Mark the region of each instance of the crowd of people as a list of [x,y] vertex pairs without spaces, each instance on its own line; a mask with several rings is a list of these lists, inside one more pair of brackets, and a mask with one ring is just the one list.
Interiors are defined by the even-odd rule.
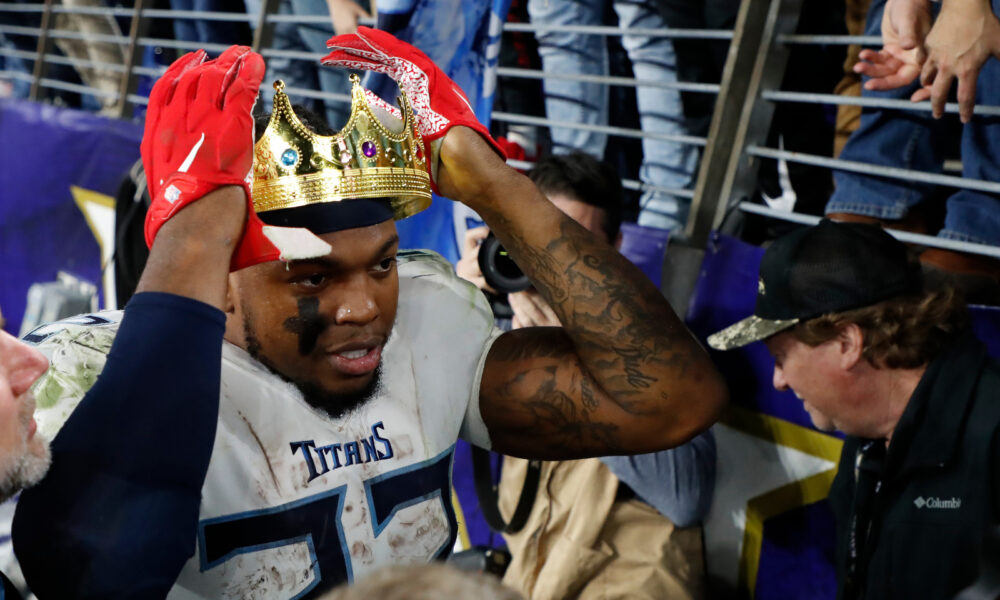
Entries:
[[[418,597],[415,588],[439,597],[526,598],[709,598],[700,525],[710,508],[717,474],[713,431],[732,393],[711,356],[651,281],[617,250],[627,205],[617,168],[602,160],[615,151],[598,135],[555,127],[527,176],[505,164],[511,141],[499,142],[477,119],[463,91],[422,51],[385,32],[357,25],[377,7],[327,0],[335,31],[288,26],[275,39],[330,53],[300,78],[296,60],[268,62],[245,46],[232,46],[214,58],[199,50],[176,59],[151,88],[141,151],[150,200],[143,231],[150,258],[125,309],[73,318],[40,328],[24,342],[0,332],[0,496],[20,495],[11,528],[25,590],[3,577],[3,597],[82,598]],[[816,429],[846,435],[829,499],[837,524],[834,557],[839,598],[1000,598],[1000,366],[971,328],[968,301],[996,302],[1000,273],[997,259],[943,249],[912,249],[885,230],[914,230],[948,239],[1000,246],[1000,197],[965,189],[946,194],[920,182],[837,171],[818,225],[795,228],[769,242],[761,260],[754,313],[705,340],[719,353],[761,342],[774,359],[773,387],[795,392]],[[865,109],[840,156],[857,162],[941,171],[947,139],[960,139],[964,177],[1000,182],[1000,119],[975,114],[974,105],[996,105],[1000,75],[1000,0],[872,0],[865,32],[882,35],[882,49],[863,49],[849,69],[864,78],[862,95],[932,101],[931,113]],[[503,533],[510,560],[501,580],[440,565],[411,567],[448,558],[458,533],[450,474],[458,439],[506,456],[498,487],[501,514],[517,513],[523,480],[538,480],[525,521]],[[598,24],[612,12],[635,27],[732,26],[735,2],[530,2],[523,7],[533,23]],[[687,219],[687,201],[666,191],[692,188],[698,159],[694,146],[659,139],[642,144],[639,176],[646,187],[635,215],[644,225],[678,230]],[[473,210],[487,225],[466,231],[462,257],[454,266],[433,252],[401,249],[395,222],[427,209],[433,192]],[[722,71],[710,59],[716,47],[637,35],[621,41],[637,78],[663,83]],[[675,135],[704,134],[704,100],[653,87],[635,94],[642,129]],[[608,49],[554,28],[538,38],[540,62],[549,71],[608,74]],[[544,81],[544,107],[562,121],[606,124],[611,100],[582,81]],[[478,248],[494,235],[531,284],[505,295],[484,278]],[[391,106],[343,72],[377,72],[398,82],[401,100]],[[284,87],[329,90],[332,82],[351,102],[296,105]],[[962,123],[941,117],[954,86]],[[289,14],[324,10],[294,0],[282,5]],[[777,119],[773,134],[794,144],[787,120]],[[56,436],[49,442],[39,430],[35,404]]]

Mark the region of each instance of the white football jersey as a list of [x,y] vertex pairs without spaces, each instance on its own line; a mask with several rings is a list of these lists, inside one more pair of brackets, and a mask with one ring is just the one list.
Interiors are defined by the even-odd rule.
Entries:
[[[449,263],[439,256],[421,251],[402,251],[399,256],[400,298],[395,328],[383,351],[381,387],[371,401],[343,418],[333,419],[308,405],[295,387],[278,378],[236,345],[224,344],[218,429],[202,497],[195,555],[185,566],[168,598],[305,598],[386,565],[426,561],[449,552],[457,535],[450,488],[453,447],[458,436],[486,448],[490,440],[479,413],[479,382],[486,355],[497,335],[490,309],[479,290],[455,276]],[[53,366],[36,388],[39,430],[52,436],[96,379],[121,317],[120,311],[83,316],[36,329],[25,337],[49,355]],[[163,439],[163,444],[184,443],[183,439]]]

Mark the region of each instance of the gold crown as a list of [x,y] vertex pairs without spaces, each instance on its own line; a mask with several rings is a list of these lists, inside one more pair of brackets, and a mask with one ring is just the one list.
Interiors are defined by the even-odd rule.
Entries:
[[427,156],[422,139],[416,132],[416,122],[409,102],[402,90],[399,101],[402,118],[402,131],[392,131],[376,116],[375,111],[386,112],[382,107],[372,107],[356,75],[352,74],[352,108],[350,117],[339,133],[328,137],[314,133],[296,117],[281,80],[274,82],[275,93],[272,113],[264,133],[255,145],[252,190],[254,208],[257,213],[314,204],[364,198],[385,198],[390,201],[396,221],[424,210],[431,202],[430,180],[427,168]]

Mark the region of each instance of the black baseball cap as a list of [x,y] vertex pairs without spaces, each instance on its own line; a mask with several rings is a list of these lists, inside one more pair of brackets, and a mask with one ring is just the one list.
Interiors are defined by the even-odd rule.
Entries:
[[836,222],[825,219],[815,226],[798,230],[775,241],[765,252],[761,260],[755,314],[708,337],[708,345],[718,350],[729,350],[769,337],[804,321],[829,313],[840,312],[871,305],[897,296],[919,292],[923,283],[919,263],[910,259],[907,247],[876,225]]

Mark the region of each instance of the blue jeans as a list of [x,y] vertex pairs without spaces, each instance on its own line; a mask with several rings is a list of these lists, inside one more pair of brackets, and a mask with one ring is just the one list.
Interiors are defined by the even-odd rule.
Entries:
[[[864,108],[859,129],[852,134],[841,155],[846,160],[938,173],[943,170],[942,148],[951,128],[958,126],[953,116],[934,121],[929,112],[880,110]],[[835,175],[836,189],[826,207],[825,213],[844,212],[891,220],[903,218],[912,206],[930,197],[936,186],[931,184],[838,171]],[[959,190],[947,199],[944,227],[937,235],[945,238],[1000,246],[1000,196],[972,190]],[[963,126],[961,134],[961,154],[964,178],[1000,182],[1000,117],[974,116],[971,122]],[[1000,105],[1000,61],[990,58],[982,68],[977,83],[976,104]],[[885,0],[875,0],[869,11],[865,34],[878,36]],[[917,89],[919,81],[910,86],[885,92],[863,91],[863,96],[906,99]],[[1000,0],[993,0],[993,12],[1000,12]]]
[[[544,31],[537,34],[543,67],[546,72],[597,75],[608,75],[609,63],[605,37],[587,34]],[[545,79],[546,112],[550,119],[605,126],[608,121],[608,88],[603,84]],[[644,139],[640,178],[643,183],[669,188],[686,189],[693,184],[698,158],[698,148],[678,143]],[[676,81],[676,59],[670,39],[624,34],[622,44],[629,56],[637,80]],[[642,86],[636,89],[641,129],[647,133],[687,134],[680,95],[677,91]],[[540,25],[601,25],[605,3],[589,0],[528,0],[528,10],[531,22]],[[684,226],[690,206],[689,200],[660,192],[647,191],[641,196],[639,224],[670,229]],[[556,153],[579,150],[603,159],[607,136],[602,133],[553,127],[551,131]],[[665,25],[652,3],[642,0],[613,2],[622,28],[661,28]]]
[[[240,43],[239,27],[236,21],[220,21],[197,19],[177,18],[172,21],[176,40],[204,43],[229,44]],[[226,0],[170,0],[171,10],[203,11],[229,11],[235,7],[233,2]]]
[[[274,93],[272,83],[277,79],[282,79],[287,87],[297,88],[346,95],[345,99],[320,101],[289,94],[293,103],[302,104],[319,114],[333,130],[338,131],[345,125],[350,113],[350,92],[349,71],[320,65],[319,61],[272,57],[267,59],[267,71],[262,89],[262,97],[269,112]],[[291,51],[319,53],[326,53],[326,43],[334,34],[332,24],[329,20],[329,10],[325,0],[280,0],[278,13],[285,15],[326,15],[327,23],[311,23],[307,24],[275,23],[273,49]],[[260,0],[246,0],[247,10],[252,14],[259,14]]]

